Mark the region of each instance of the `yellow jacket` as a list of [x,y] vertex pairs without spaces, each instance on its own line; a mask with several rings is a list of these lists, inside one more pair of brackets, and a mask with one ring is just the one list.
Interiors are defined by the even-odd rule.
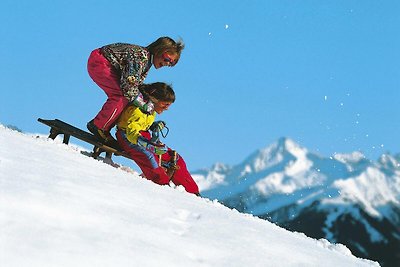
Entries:
[[156,112],[150,115],[143,113],[137,106],[129,105],[123,112],[119,118],[117,125],[119,129],[125,131],[127,138],[131,143],[136,144],[139,136],[140,136],[140,131],[144,131],[148,130],[154,121],[156,116]]

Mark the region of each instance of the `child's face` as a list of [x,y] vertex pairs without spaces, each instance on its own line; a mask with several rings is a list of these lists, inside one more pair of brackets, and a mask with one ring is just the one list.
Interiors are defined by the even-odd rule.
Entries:
[[169,54],[165,52],[166,53],[164,53],[154,56],[153,60],[153,64],[156,69],[158,69],[165,66],[171,67],[175,65],[176,61],[177,61],[178,55]]
[[173,103],[169,102],[163,101],[158,101],[158,102],[154,104],[154,110],[155,110],[157,114],[161,114],[163,111],[168,110],[169,106]]

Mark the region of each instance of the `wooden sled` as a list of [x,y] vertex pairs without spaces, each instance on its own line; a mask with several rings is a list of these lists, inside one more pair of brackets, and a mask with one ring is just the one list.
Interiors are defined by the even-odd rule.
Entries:
[[94,146],[91,155],[94,158],[98,158],[100,154],[104,152],[106,154],[105,158],[111,159],[113,154],[118,156],[122,156],[130,159],[128,155],[116,144],[104,143],[96,139],[94,135],[88,132],[82,130],[69,124],[57,119],[51,120],[47,120],[39,118],[38,117],[38,121],[50,127],[50,133],[49,138],[54,139],[60,134],[64,135],[63,136],[63,143],[68,144],[71,136],[88,143]]

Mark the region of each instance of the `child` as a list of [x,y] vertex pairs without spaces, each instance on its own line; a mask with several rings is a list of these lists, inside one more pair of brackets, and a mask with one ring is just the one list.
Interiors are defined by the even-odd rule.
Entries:
[[101,110],[94,119],[87,124],[87,128],[101,141],[107,142],[115,140],[110,133],[110,129],[114,126],[119,116],[127,105],[131,103],[138,107],[144,112],[150,114],[154,112],[154,103],[150,100],[146,101],[143,97],[138,88],[143,82],[146,77],[148,72],[152,65],[157,69],[166,66],[171,67],[176,65],[179,60],[184,45],[181,41],[177,42],[168,37],[161,37],[146,47],[130,44],[120,43],[110,44],[94,50],[91,54],[88,60],[88,73],[93,80],[106,94],[108,98]]
[[167,185],[171,181],[176,185],[182,185],[187,192],[199,195],[199,190],[197,185],[188,171],[185,162],[181,156],[177,154],[176,168],[167,170],[159,165],[158,155],[161,155],[162,162],[170,162],[174,160],[173,151],[158,141],[152,139],[149,129],[153,129],[158,127],[162,128],[165,124],[161,122],[154,122],[156,114],[160,114],[167,109],[175,100],[175,95],[173,89],[167,84],[158,82],[151,84],[144,84],[139,87],[145,99],[154,102],[154,112],[150,114],[145,113],[139,108],[133,105],[128,106],[121,115],[118,121],[118,129],[116,134],[119,145],[137,164],[141,169],[145,177],[160,185]]

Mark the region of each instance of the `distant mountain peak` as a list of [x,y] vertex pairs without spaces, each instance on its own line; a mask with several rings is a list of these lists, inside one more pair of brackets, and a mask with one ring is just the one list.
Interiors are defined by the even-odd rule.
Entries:
[[265,150],[275,150],[276,152],[285,153],[289,153],[296,157],[302,157],[308,152],[307,149],[301,146],[293,140],[287,137],[282,137],[278,139],[278,141],[271,145],[266,148]]
[[286,137],[281,137],[274,143],[260,150],[248,159],[246,162],[250,162],[250,164],[254,167],[254,171],[257,172],[270,167],[276,165],[280,163],[286,159],[293,159],[293,160],[306,158],[308,151],[304,148],[291,139]]

